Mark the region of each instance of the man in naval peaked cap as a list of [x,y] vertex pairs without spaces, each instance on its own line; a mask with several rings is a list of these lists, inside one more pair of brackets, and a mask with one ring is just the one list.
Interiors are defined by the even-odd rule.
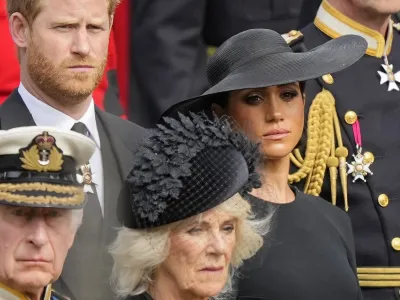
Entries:
[[[68,299],[52,289],[51,284],[60,276],[66,255],[73,243],[76,232],[82,220],[83,208],[86,204],[85,183],[91,180],[90,168],[84,168],[95,150],[95,145],[92,140],[78,133],[70,131],[62,131],[54,128],[34,126],[0,131],[0,294],[0,300],[59,300]],[[82,168],[82,175],[78,175],[78,168]]]

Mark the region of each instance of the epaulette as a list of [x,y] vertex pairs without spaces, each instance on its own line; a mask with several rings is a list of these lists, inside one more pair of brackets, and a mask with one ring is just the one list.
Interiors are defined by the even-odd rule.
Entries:
[[282,34],[282,37],[286,40],[287,44],[291,47],[303,40],[303,35],[300,31],[296,30],[291,30],[291,31],[285,34]]

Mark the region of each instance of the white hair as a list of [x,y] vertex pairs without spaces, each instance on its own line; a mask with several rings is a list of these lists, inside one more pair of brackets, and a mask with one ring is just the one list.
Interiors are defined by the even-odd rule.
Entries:
[[[146,291],[148,291],[149,285],[152,281],[155,271],[159,265],[165,261],[169,254],[170,238],[171,229],[175,228],[182,225],[193,218],[152,229],[141,230],[131,229],[124,227],[120,228],[116,239],[110,247],[110,252],[114,260],[114,264],[112,272],[112,278],[117,294],[122,297],[141,294]],[[246,201],[238,194],[236,194],[228,200],[214,208],[236,218],[237,219],[236,234],[236,242],[231,259],[230,266],[230,273],[225,287],[222,292],[224,294],[230,292],[232,288],[231,279],[236,269],[242,264],[244,260],[250,258],[260,249],[263,244],[263,237],[269,230],[270,216],[260,220],[255,220],[251,212],[250,204]],[[197,216],[201,218],[201,214]]]
[[82,223],[83,217],[83,209],[76,209],[72,210],[72,215],[71,220],[72,220],[71,224],[72,226],[72,230],[77,231]]

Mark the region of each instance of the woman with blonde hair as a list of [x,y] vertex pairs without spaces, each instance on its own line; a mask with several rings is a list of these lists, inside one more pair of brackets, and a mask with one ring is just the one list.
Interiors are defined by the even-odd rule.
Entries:
[[230,123],[227,119],[208,120],[206,116],[193,114],[188,117],[181,116],[178,120],[166,118],[165,125],[159,125],[136,153],[133,169],[128,177],[124,197],[120,197],[118,205],[119,217],[124,226],[119,231],[110,251],[114,259],[113,278],[118,296],[133,300],[204,300],[230,290],[230,278],[243,261],[253,256],[262,245],[263,239],[259,233],[261,229],[265,230],[268,224],[268,218],[258,222],[252,219],[250,206],[240,195],[260,186],[259,176],[255,171],[260,153],[257,144],[253,143],[242,134],[231,130]]
[[[264,158],[259,168],[260,174],[264,175],[261,188],[254,190],[247,198],[254,212],[261,216],[272,207],[276,210],[268,243],[240,269],[241,277],[238,283],[238,299],[321,300],[354,300],[363,298],[358,283],[351,223],[345,212],[318,197],[303,193],[288,183],[290,162],[290,154],[299,142],[303,132],[305,97],[303,93],[306,80],[339,71],[351,65],[363,56],[367,46],[366,40],[357,36],[345,36],[331,41],[307,52],[295,53],[280,34],[266,29],[253,29],[238,34],[227,40],[210,59],[207,68],[208,77],[211,87],[203,95],[180,103],[168,110],[164,115],[175,116],[178,111],[184,114],[188,112],[211,111],[220,116],[225,115],[231,117],[236,123],[252,140],[260,142]],[[315,119],[327,122],[325,114],[316,114]],[[310,131],[320,124],[309,122]],[[323,106],[326,102],[317,101],[312,105]]]

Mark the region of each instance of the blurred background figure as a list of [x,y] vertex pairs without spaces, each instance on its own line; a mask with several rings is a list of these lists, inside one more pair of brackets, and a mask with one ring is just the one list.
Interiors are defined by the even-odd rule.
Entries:
[[200,94],[207,89],[206,70],[207,50],[212,51],[208,46],[219,46],[228,38],[242,31],[252,28],[268,28],[283,33],[297,27],[302,0],[254,0],[250,1],[234,0],[220,0],[216,1],[196,0],[168,0],[168,6],[164,0],[132,0],[130,75],[130,92],[128,112],[128,118],[145,127],[153,126],[165,110],[172,105],[189,97]]

